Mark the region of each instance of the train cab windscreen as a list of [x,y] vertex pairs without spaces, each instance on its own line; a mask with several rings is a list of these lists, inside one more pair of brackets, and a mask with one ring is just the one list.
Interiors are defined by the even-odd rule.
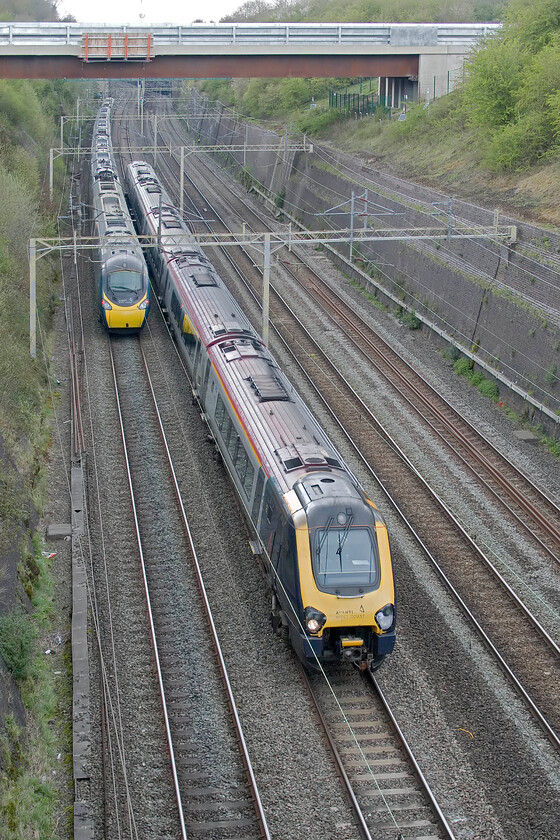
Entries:
[[343,525],[332,516],[323,527],[318,527],[315,531],[313,550],[313,570],[316,583],[319,589],[330,593],[349,596],[371,591],[379,585],[380,572],[376,538],[369,527],[353,526],[353,517],[349,515]]
[[128,295],[133,294],[138,295],[142,290],[143,286],[141,273],[127,270],[118,270],[110,273],[107,278],[107,288],[109,292]]

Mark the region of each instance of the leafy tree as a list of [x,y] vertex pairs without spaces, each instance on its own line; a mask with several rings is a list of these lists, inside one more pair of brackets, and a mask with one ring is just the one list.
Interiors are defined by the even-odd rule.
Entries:
[[57,3],[50,0],[2,0],[0,8],[0,20],[5,21],[56,21],[59,19],[57,9]]
[[334,21],[349,22],[447,22],[492,21],[500,20],[505,0],[277,0],[269,2],[262,0],[248,0],[233,13],[223,18],[222,21],[289,21],[330,22]]
[[506,9],[504,29],[505,35],[509,40],[517,40],[522,49],[535,53],[552,42],[556,33],[560,32],[560,0],[533,0],[529,3],[525,0],[511,0]]
[[467,81],[464,92],[464,100],[468,121],[474,126],[487,132],[506,124],[513,118],[516,112],[517,94],[523,78],[524,56],[517,41],[510,41],[498,36],[489,38],[473,55],[466,63]]

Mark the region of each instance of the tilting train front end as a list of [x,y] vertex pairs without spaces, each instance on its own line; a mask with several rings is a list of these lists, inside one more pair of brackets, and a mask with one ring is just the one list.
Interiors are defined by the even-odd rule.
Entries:
[[139,331],[143,326],[149,310],[150,303],[149,294],[149,279],[145,261],[136,248],[129,245],[121,248],[102,249],[105,258],[100,262],[98,295],[100,303],[100,314],[103,325],[111,333],[128,333]]
[[282,494],[273,479],[265,491],[265,505],[260,522],[260,533],[268,554],[273,571],[271,583],[274,594],[272,616],[277,633],[287,632],[295,650],[310,669],[317,669],[320,663],[344,660],[374,671],[392,651],[395,643],[395,594],[387,528],[377,509],[346,473],[326,463],[321,466],[320,446],[312,458],[316,464],[295,481],[291,490]]

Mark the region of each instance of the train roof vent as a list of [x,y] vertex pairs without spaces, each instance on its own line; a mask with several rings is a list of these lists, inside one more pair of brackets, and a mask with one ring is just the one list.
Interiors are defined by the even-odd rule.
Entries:
[[275,453],[286,471],[294,470],[303,466],[303,463],[294,446],[288,446],[276,450]]
[[219,345],[227,361],[229,362],[240,358],[240,354],[236,345],[234,341],[229,341]]
[[294,447],[302,461],[305,467],[320,467],[325,468],[328,464],[327,453],[312,443],[306,444],[302,442],[296,444]]
[[166,229],[181,229],[181,221],[179,216],[180,215],[168,212],[162,212],[162,220],[163,224]]
[[258,397],[260,402],[273,401],[289,401],[290,397],[280,380],[275,376],[271,374],[265,374],[263,375],[255,375],[249,376],[247,380],[255,392]]
[[207,271],[203,270],[196,273],[191,273],[189,276],[193,281],[196,287],[213,286],[218,286],[217,282],[214,276]]

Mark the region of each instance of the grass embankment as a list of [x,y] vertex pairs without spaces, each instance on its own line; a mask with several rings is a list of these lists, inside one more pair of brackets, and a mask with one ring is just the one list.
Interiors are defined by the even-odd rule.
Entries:
[[485,146],[478,131],[467,123],[463,112],[458,106],[459,95],[451,94],[430,104],[429,108],[414,106],[408,108],[406,121],[384,120],[380,123],[376,116],[338,122],[325,131],[314,132],[315,136],[345,151],[368,159],[372,165],[376,165],[401,177],[425,184],[489,208],[500,207],[504,212],[544,226],[560,227],[560,205],[557,187],[560,177],[560,159],[554,159],[526,169],[507,172],[494,172],[485,165]]
[[[63,675],[53,673],[45,642],[53,632],[56,621],[49,556],[44,554],[33,528],[45,497],[45,463],[51,439],[52,394],[49,388],[50,332],[52,316],[61,293],[57,259],[41,259],[37,264],[38,358],[31,359],[29,351],[29,277],[28,246],[30,238],[56,235],[56,211],[44,197],[49,147],[58,145],[58,124],[60,116],[73,108],[78,88],[63,82],[0,81],[0,585],[0,649],[4,689],[0,701],[0,838],[43,837],[61,836],[55,826],[57,755],[68,736],[57,705],[60,701],[56,680],[64,680]],[[64,160],[58,159],[55,171],[57,196],[63,184]]]
[[[327,107],[328,87],[343,91],[352,80],[261,79],[228,81],[216,80],[201,84],[211,99],[218,99],[251,118],[281,120],[352,153],[366,156],[402,177],[419,181],[484,205],[495,206],[542,224],[560,227],[560,208],[556,187],[560,173],[560,5],[558,0],[510,0],[502,5],[466,7],[450,4],[459,21],[479,19],[478,14],[498,15],[503,25],[475,49],[466,60],[463,82],[455,92],[424,107],[424,103],[410,107],[404,121],[386,120],[382,108],[372,116],[357,120]],[[405,3],[390,6],[392,20],[443,20],[444,7],[421,4],[414,8]],[[346,20],[375,20],[381,9],[348,4]],[[306,20],[324,19],[319,8],[312,5],[304,9]],[[335,0],[327,0],[323,13],[339,11]],[[292,11],[304,15],[304,10],[296,4]]]

